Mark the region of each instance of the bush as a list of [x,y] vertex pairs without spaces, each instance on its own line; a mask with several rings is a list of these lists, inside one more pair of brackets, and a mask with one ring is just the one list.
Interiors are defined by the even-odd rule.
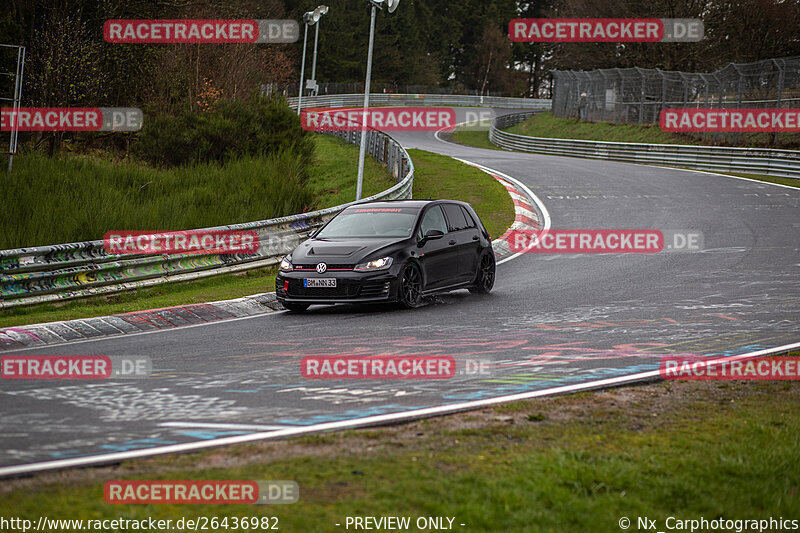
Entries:
[[247,100],[218,101],[213,110],[197,113],[188,111],[177,117],[160,115],[145,121],[144,127],[132,149],[137,157],[153,165],[163,167],[175,167],[189,164],[215,162],[222,164],[232,159],[244,156],[259,157],[281,152],[296,154],[304,164],[310,164],[313,154],[313,145],[309,132],[302,129],[296,115],[281,96],[264,97],[253,95]]

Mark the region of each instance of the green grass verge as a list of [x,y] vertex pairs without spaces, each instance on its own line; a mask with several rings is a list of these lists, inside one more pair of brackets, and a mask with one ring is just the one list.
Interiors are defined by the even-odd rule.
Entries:
[[408,151],[416,168],[413,195],[416,199],[452,199],[465,201],[471,204],[478,214],[492,237],[499,237],[514,221],[514,208],[513,203],[505,188],[496,180],[484,172],[448,157],[417,149]]
[[[656,520],[661,531],[670,516],[682,519],[759,519],[800,517],[800,469],[800,384],[793,382],[664,382],[653,385],[535,400],[397,426],[306,437],[280,442],[250,444],[188,455],[125,463],[121,466],[5,482],[0,515],[36,520],[41,514],[51,518],[148,518],[277,516],[281,531],[343,531],[346,516],[454,516],[455,530],[468,532],[621,531],[617,522],[624,516],[635,522],[645,516]],[[103,501],[103,482],[113,479],[214,480],[297,480],[301,499],[296,504],[276,506],[187,505],[109,505]]]
[[276,217],[299,212],[313,204],[315,195],[303,184],[303,173],[306,169],[295,156],[283,154],[267,157],[246,157],[223,165],[204,164],[161,170],[136,164],[76,156],[53,158],[37,153],[16,157],[11,178],[5,182],[3,216],[0,222],[0,245],[2,249],[100,239],[109,230],[144,230],[161,231],[208,227]]
[[[358,147],[330,135],[315,135],[316,146],[314,162],[310,170],[310,177],[307,183],[316,198],[314,208],[321,208],[344,204],[355,200],[358,165]],[[365,161],[362,197],[367,197],[376,194],[393,186],[397,182],[385,167],[367,155]]]
[[[208,301],[236,298],[256,293],[273,291],[275,270],[263,269],[245,273],[220,275],[205,279],[157,286],[110,295],[0,310],[0,327],[6,327],[60,320],[65,320]],[[447,198],[468,201],[474,206],[492,236],[500,236],[513,221],[514,207],[505,189],[495,180],[483,172],[446,157],[416,150],[412,155],[417,171],[414,186],[414,197],[419,198]],[[317,197],[315,207],[327,207],[351,201],[355,195],[354,177],[357,169],[357,148],[333,137],[316,135],[317,149],[309,186]],[[365,164],[364,196],[375,194],[392,186],[396,182],[385,168],[368,157]],[[469,188],[463,187],[466,179],[470,184]]]
[[[162,170],[136,164],[81,156],[49,158],[37,152],[16,157],[13,172],[4,189],[3,215],[0,219],[0,249],[101,239],[106,231],[128,229],[161,231],[208,227],[273,218],[338,204],[355,199],[356,148],[332,136],[314,135],[315,155],[310,167],[305,168],[296,157],[280,153],[272,157],[242,158],[223,165],[205,164]],[[393,179],[380,164],[368,157],[365,167],[365,191],[369,194],[380,192],[393,184]],[[312,178],[304,178],[306,171]]]
[[497,150],[502,150],[502,149],[490,141],[487,130],[474,130],[462,128],[458,128],[451,134],[451,139],[457,143],[479,148]]
[[535,137],[610,141],[619,142],[661,144],[702,144],[698,141],[686,136],[662,131],[657,124],[646,125],[616,124],[604,122],[593,123],[555,117],[549,112],[535,114],[536,115],[506,130],[510,133]]
[[[682,134],[662,131],[658,124],[618,124],[607,122],[583,122],[573,118],[557,118],[548,111],[536,115],[521,123],[509,128],[507,132],[536,137],[593,140],[656,144],[709,145],[714,141],[713,134]],[[777,144],[772,145],[773,133],[740,133],[737,146],[747,146],[769,148],[797,149],[800,144],[800,134],[792,133],[780,133]],[[733,145],[733,137],[729,134],[724,134],[717,140],[723,145]]]

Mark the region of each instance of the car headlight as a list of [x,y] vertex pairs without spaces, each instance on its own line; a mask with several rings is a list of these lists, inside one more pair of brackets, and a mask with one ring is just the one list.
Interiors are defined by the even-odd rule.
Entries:
[[362,263],[355,266],[354,271],[371,271],[388,269],[392,265],[393,259],[390,257],[385,257],[383,258],[377,259]]
[[286,255],[281,261],[279,266],[279,270],[289,272],[293,271],[293,265],[292,265],[290,256]]

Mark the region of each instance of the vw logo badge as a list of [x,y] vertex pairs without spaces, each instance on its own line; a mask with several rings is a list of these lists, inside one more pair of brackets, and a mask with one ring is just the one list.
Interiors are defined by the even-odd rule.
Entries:
[[321,274],[327,271],[327,267],[326,263],[322,262],[316,265],[316,271]]

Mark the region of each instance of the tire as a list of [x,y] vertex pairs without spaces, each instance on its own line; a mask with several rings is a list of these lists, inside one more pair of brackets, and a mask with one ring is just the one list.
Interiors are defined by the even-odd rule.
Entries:
[[476,275],[476,280],[473,286],[469,287],[469,292],[477,294],[486,294],[490,293],[494,285],[496,270],[496,264],[494,255],[491,250],[481,255],[478,271]]
[[294,313],[301,313],[305,312],[308,308],[310,304],[289,303],[285,302],[281,302],[281,305],[287,310]]
[[401,306],[407,309],[420,307],[422,299],[422,277],[421,272],[417,264],[412,262],[407,264],[403,269],[399,277],[400,282],[398,289],[398,301]]

